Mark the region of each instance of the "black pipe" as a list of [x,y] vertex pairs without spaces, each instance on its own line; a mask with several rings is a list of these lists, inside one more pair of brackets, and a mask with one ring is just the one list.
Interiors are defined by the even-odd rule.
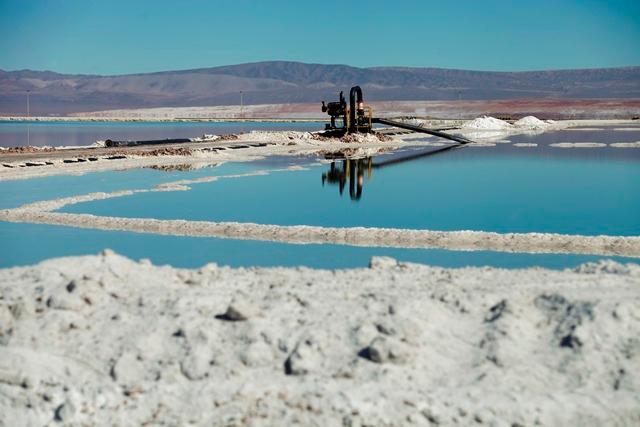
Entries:
[[372,169],[380,169],[389,166],[417,159],[431,156],[443,153],[444,152],[456,149],[461,149],[463,145],[457,144],[453,144],[435,150],[421,151],[419,153],[401,157],[388,160],[380,162],[372,163]]
[[360,200],[362,196],[364,175],[361,162],[363,162],[362,158],[357,160],[348,160],[350,163],[350,198],[353,200]]
[[356,102],[358,106],[362,105],[363,101],[363,95],[360,86],[353,86],[350,91],[350,109],[349,132],[352,133],[357,132],[356,113]]
[[191,140],[186,138],[177,138],[173,139],[153,140],[131,141],[123,141],[105,140],[105,147],[121,147],[128,146],[151,145],[170,144],[191,142]]
[[433,130],[426,129],[422,127],[417,126],[404,123],[382,118],[372,118],[372,123],[377,123],[406,129],[418,132],[430,134],[439,137],[446,139],[455,141],[461,144],[466,144],[475,142],[461,136],[451,135],[446,133]]

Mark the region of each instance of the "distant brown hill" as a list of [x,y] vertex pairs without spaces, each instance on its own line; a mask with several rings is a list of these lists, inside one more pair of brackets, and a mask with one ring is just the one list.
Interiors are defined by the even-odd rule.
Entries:
[[190,70],[111,76],[87,75],[68,75],[47,71],[0,71],[0,114],[24,114],[26,110],[26,90],[31,92],[31,111],[33,115],[64,114],[72,112],[130,108],[231,105],[239,103],[239,92],[243,91],[246,104],[317,102],[323,99],[334,99],[339,90],[346,90],[355,83],[365,88],[365,98],[372,101],[433,100],[461,100],[558,99],[640,98],[640,67],[520,72],[491,72],[425,68],[391,67],[360,68],[343,65],[328,65],[273,61]]

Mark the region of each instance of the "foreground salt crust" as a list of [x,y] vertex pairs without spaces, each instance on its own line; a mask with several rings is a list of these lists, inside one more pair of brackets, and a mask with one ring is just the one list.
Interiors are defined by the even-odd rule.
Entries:
[[605,262],[585,264],[569,272],[540,269],[504,270],[489,268],[447,269],[401,263],[389,258],[373,258],[369,269],[327,271],[303,268],[235,269],[210,264],[193,271],[135,262],[106,250],[102,255],[49,260],[36,266],[0,270],[0,420],[6,425],[128,425],[163,424],[178,425],[434,425],[637,425],[640,421],[640,379],[637,368],[640,354],[640,266]]

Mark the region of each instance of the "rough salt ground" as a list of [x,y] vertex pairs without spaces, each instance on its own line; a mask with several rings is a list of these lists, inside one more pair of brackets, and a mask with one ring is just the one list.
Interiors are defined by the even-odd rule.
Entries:
[[370,269],[328,271],[303,268],[237,269],[208,265],[195,271],[153,266],[145,259],[137,263],[107,251],[103,255],[51,260],[33,267],[0,269],[0,425],[142,425],[146,424],[247,425],[637,425],[640,421],[640,339],[640,267],[609,262],[586,264],[572,271],[552,271],[543,269],[503,270],[488,268],[446,269],[401,263],[389,258],[373,258]]

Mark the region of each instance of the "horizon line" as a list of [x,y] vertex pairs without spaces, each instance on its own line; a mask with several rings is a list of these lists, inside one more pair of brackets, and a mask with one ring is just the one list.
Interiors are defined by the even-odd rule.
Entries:
[[40,70],[26,68],[9,70],[0,68],[0,72],[10,73],[25,72],[50,73],[71,76],[102,77],[117,77],[178,72],[183,72],[209,70],[218,68],[273,63],[300,64],[305,65],[342,67],[346,67],[363,70],[390,69],[428,70],[459,71],[481,73],[503,73],[507,74],[528,73],[538,73],[572,71],[604,70],[627,69],[640,68],[640,64],[611,67],[558,68],[559,69],[539,69],[512,71],[498,70],[481,70],[457,68],[436,67],[424,66],[407,66],[397,65],[375,66],[362,67],[345,64],[333,63],[321,63],[297,61],[279,60],[267,60],[265,61],[258,61],[194,68],[174,69],[116,74],[100,74],[61,72],[48,69]]

